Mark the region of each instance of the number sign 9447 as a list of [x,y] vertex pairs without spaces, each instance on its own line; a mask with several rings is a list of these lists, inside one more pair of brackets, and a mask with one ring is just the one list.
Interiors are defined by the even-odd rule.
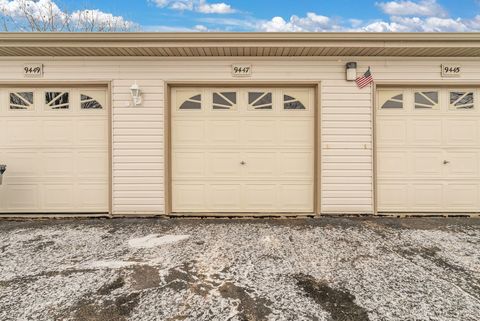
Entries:
[[251,76],[252,72],[252,68],[251,65],[239,65],[236,64],[232,65],[232,76],[237,77],[246,77]]

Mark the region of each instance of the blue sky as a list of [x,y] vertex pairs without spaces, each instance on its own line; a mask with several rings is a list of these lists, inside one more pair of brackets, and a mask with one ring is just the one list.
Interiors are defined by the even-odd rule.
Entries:
[[[54,2],[61,10],[72,12],[76,10],[97,9],[104,13],[110,14],[135,23],[142,31],[394,31],[480,31],[480,0],[397,0],[393,1],[383,0],[226,0],[138,0],[134,1],[120,0],[115,1],[101,0],[76,1],[70,0],[37,0],[41,1]],[[0,0],[0,5],[7,3],[33,0]]]

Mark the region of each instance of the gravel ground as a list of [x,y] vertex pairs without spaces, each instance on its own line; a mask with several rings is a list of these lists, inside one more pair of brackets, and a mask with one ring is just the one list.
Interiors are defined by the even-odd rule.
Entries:
[[76,321],[151,320],[353,320],[480,320],[480,220],[464,218],[420,218],[398,219],[376,218],[321,218],[317,219],[196,220],[180,219],[112,219],[31,221],[0,221],[0,320],[72,320]]

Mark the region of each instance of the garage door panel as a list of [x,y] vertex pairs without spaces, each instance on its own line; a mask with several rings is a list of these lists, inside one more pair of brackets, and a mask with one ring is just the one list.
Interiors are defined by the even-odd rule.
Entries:
[[[64,177],[71,177],[74,175],[75,161],[75,154],[72,152],[63,152],[50,152],[42,153],[41,156],[43,168],[43,174],[47,176]],[[87,167],[87,164],[84,164],[80,159],[80,164]]]
[[108,186],[108,182],[105,180],[102,182],[95,183],[90,181],[83,183],[78,184],[78,186],[75,190],[76,207],[85,210],[90,210],[94,211],[101,212],[108,206],[108,197],[109,193]]
[[80,120],[77,122],[78,126],[78,142],[80,145],[99,146],[104,146],[107,140],[108,130],[108,124],[106,119],[91,121],[93,120]]
[[224,145],[235,144],[235,145],[240,143],[240,121],[220,120],[214,121],[208,121],[207,133],[208,132],[207,136],[209,139],[208,143],[212,145]]
[[245,202],[245,210],[250,211],[263,211],[267,210],[277,211],[277,193],[278,189],[276,184],[265,184],[258,183],[254,184],[244,184]]
[[245,177],[271,177],[269,178],[277,177],[278,173],[278,153],[274,152],[251,152],[249,153],[245,153],[245,157],[246,163],[242,168],[245,172]]
[[6,137],[6,145],[11,147],[30,146],[37,146],[41,141],[40,137],[41,129],[39,121],[29,120],[7,120]]
[[404,177],[408,175],[408,153],[405,151],[397,151],[399,152],[391,151],[382,151],[378,153],[378,166],[377,171],[381,177]]
[[211,184],[209,187],[209,191],[208,195],[209,199],[209,208],[213,211],[223,211],[227,212],[241,208],[242,204],[241,200],[241,196],[242,186],[239,184]]
[[201,152],[174,152],[172,159],[173,163],[173,174],[177,177],[203,177],[205,174],[205,153]]
[[277,134],[276,125],[276,121],[264,120],[246,120],[244,130],[242,131],[242,135],[245,145],[251,146],[260,145],[274,145],[276,142]]
[[285,145],[293,145],[299,147],[311,147],[313,142],[311,138],[312,138],[314,129],[314,125],[310,118],[303,120],[284,120],[280,121],[278,126],[279,130],[280,144]]
[[424,151],[415,151],[411,153],[410,158],[413,164],[412,169],[411,177],[442,177],[443,173],[443,155],[442,151],[422,152]]
[[38,211],[40,207],[39,198],[39,190],[38,185],[32,184],[19,185],[11,184],[4,185],[6,191],[4,194],[6,201],[5,210],[15,212],[21,211],[30,212],[34,212]]
[[293,212],[302,211],[308,211],[313,212],[313,194],[312,185],[307,183],[308,184],[284,184],[280,187],[279,208],[278,210],[282,212],[289,211]]
[[406,204],[408,204],[408,200],[409,186],[407,183],[398,183],[392,184],[379,182],[377,186],[378,186],[378,200],[379,198],[378,206],[383,209],[398,209],[405,208]]
[[437,184],[433,184],[413,183],[410,190],[411,194],[412,202],[414,208],[423,208],[433,210],[441,210],[443,206],[442,205],[442,198],[443,184],[439,183]]
[[281,152],[279,155],[280,164],[280,168],[279,177],[289,177],[294,178],[305,179],[311,178],[311,175],[313,167],[313,161],[314,157],[312,152]]
[[40,153],[32,152],[10,151],[5,152],[5,163],[8,167],[8,178],[13,179],[21,177],[25,177],[38,176],[41,168],[41,162],[38,161]]
[[42,208],[47,208],[51,210],[64,210],[69,211],[73,209],[74,199],[74,191],[75,189],[73,184],[45,184],[43,190],[43,201]]
[[184,184],[178,183],[173,185],[173,189],[176,191],[173,194],[173,209],[180,212],[185,211],[197,212],[201,210],[208,210],[208,207],[206,203],[206,188],[205,184]]
[[108,169],[108,153],[104,151],[97,151],[99,152],[91,151],[79,151],[76,155],[77,172],[79,176],[84,177],[107,177]]
[[474,119],[472,120],[465,119],[461,120],[445,120],[445,130],[446,144],[450,146],[467,146],[478,147],[480,144],[478,133],[479,131],[479,122]]
[[211,177],[241,177],[242,175],[240,168],[240,163],[242,156],[240,152],[215,152],[208,154],[209,162],[209,170],[207,174]]
[[[445,88],[427,90],[438,92],[438,104],[430,104],[425,100],[420,109],[415,104],[415,93],[424,92],[425,89],[411,88],[401,88],[394,90],[398,97],[402,97],[403,104],[395,110],[386,110],[377,105],[376,123],[377,155],[376,159],[377,177],[377,207],[379,212],[430,212],[434,213],[445,212],[480,212],[480,113],[474,108],[455,107],[450,104],[450,92],[456,90]],[[407,143],[403,144],[401,137],[406,133],[408,137]],[[384,91],[388,93],[392,90],[379,88],[379,92]],[[475,96],[480,92],[475,89]]]
[[377,127],[378,137],[378,146],[403,146],[407,144],[408,137],[407,134],[407,120],[393,120],[387,119],[379,123]]
[[188,145],[205,145],[205,121],[201,120],[188,121],[186,120],[175,120],[175,125],[172,130],[172,139],[177,146]]
[[75,129],[75,125],[73,121],[65,120],[58,120],[50,121],[44,120],[42,123],[42,133],[43,131],[42,143],[43,147],[48,147],[55,148],[59,146],[74,146]]
[[476,184],[469,184],[456,183],[450,184],[445,187],[445,193],[446,195],[445,200],[447,209],[457,209],[476,210],[479,206],[479,193],[480,187]]
[[[36,98],[28,111],[0,110],[0,118],[6,127],[1,130],[5,136],[0,147],[1,153],[0,163],[8,165],[1,190],[0,213],[59,213],[108,212],[109,204],[109,126],[107,113],[108,109],[102,96],[106,97],[106,89],[97,89],[67,88],[59,89],[33,88],[28,90],[33,92]],[[69,92],[68,110],[43,105],[46,92]],[[81,109],[81,96],[83,92],[88,92],[101,100],[102,108],[90,109]],[[0,89],[0,96],[8,100],[8,93],[11,89]],[[96,107],[89,104],[90,108]]]
[[[203,95],[202,102],[196,102],[197,112],[183,112],[175,107],[181,105],[182,96],[176,96],[185,89],[173,89],[172,95],[174,103],[172,107],[172,212],[262,212],[266,213],[296,211],[313,212],[314,114],[310,104],[313,100],[313,89],[298,89],[299,97],[287,102],[290,110],[284,110],[283,89],[251,89],[245,88],[228,90],[236,93],[236,100],[233,104],[225,102],[222,110],[213,109],[211,101],[215,94],[227,92],[216,88],[205,88],[200,90]],[[203,166],[200,157],[186,157],[200,152],[204,154]],[[302,99],[303,109],[295,99]],[[291,186],[289,197],[285,185]],[[280,200],[282,194],[286,196],[285,200]]]
[[440,146],[442,143],[442,124],[441,120],[413,120],[411,123],[410,134],[411,132],[411,144],[415,146]]
[[446,175],[450,178],[466,177],[469,178],[479,178],[480,174],[479,170],[480,162],[479,152],[452,152],[448,151],[445,156],[445,160],[448,160],[449,163],[445,165],[446,171]]

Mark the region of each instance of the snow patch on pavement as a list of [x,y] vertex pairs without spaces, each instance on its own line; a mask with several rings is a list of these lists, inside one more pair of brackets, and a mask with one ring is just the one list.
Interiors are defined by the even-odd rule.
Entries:
[[131,261],[118,261],[112,260],[114,261],[94,261],[86,265],[90,268],[109,269],[119,269],[128,267],[139,264],[139,262]]
[[151,248],[178,242],[188,239],[191,235],[170,235],[160,236],[157,234],[153,234],[140,238],[135,238],[128,241],[129,246],[135,248]]

